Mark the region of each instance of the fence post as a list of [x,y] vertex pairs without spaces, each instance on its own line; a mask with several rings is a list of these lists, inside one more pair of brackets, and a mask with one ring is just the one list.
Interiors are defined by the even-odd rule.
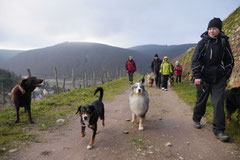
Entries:
[[84,76],[85,86],[84,84],[85,88],[88,88],[88,79],[86,71],[84,72]]
[[72,83],[74,90],[76,88],[75,85],[76,78],[74,68],[72,68]]
[[56,67],[55,66],[54,70],[56,82],[56,86],[57,94],[59,94],[58,80],[57,71]]
[[28,75],[30,78],[31,76],[31,72],[29,68],[27,69]]
[[104,80],[103,77],[104,79],[103,71],[101,71],[100,74],[100,78],[101,84],[104,84]]
[[5,99],[4,86],[2,82],[2,108],[4,106],[5,100]]
[[95,71],[93,71],[93,85],[96,86],[97,86],[96,75],[95,76]]
[[[28,76],[31,77],[32,76],[31,73],[30,69],[28,68],[27,67]],[[35,93],[33,91],[32,94],[33,99],[35,99]]]
[[63,92],[65,92],[65,82],[66,78],[64,76],[63,83]]

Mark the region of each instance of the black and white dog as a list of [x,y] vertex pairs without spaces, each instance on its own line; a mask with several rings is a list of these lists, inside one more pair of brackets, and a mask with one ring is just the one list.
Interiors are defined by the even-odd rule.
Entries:
[[95,137],[97,130],[97,126],[98,118],[100,118],[103,126],[104,126],[104,105],[102,101],[103,95],[103,88],[99,87],[95,90],[94,96],[96,93],[100,91],[100,96],[98,100],[96,100],[89,104],[78,107],[76,114],[79,113],[80,115],[80,121],[82,125],[81,137],[82,136],[83,137],[86,135],[85,130],[86,126],[87,126],[92,129],[92,136],[90,140],[89,144],[87,147],[87,149],[92,149],[95,138]]
[[129,100],[130,108],[132,112],[132,122],[136,122],[136,117],[138,117],[140,118],[139,123],[139,130],[144,130],[143,124],[143,120],[148,110],[149,106],[149,97],[147,92],[144,87],[144,78],[139,81],[139,82],[134,84],[132,87],[132,92],[129,96]]

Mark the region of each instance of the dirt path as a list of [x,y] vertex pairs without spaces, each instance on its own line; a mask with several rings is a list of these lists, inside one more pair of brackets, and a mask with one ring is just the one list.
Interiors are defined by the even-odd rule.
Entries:
[[[34,143],[16,155],[11,157],[12,160],[46,160],[106,160],[146,160],[144,159],[153,160],[162,160],[166,159],[172,160],[176,159],[195,160],[201,159],[208,160],[235,160],[240,159],[239,151],[235,151],[235,145],[231,143],[223,143],[215,138],[211,130],[211,126],[206,124],[204,128],[200,130],[195,129],[191,120],[192,114],[191,108],[178,98],[178,97],[170,88],[168,92],[153,88],[147,88],[150,96],[150,108],[144,123],[145,129],[144,131],[138,131],[137,126],[125,120],[131,118],[131,115],[128,103],[128,96],[130,92],[130,88],[122,94],[118,96],[112,101],[105,102],[106,118],[106,125],[103,129],[99,124],[99,132],[96,137],[95,147],[91,150],[87,150],[86,148],[90,138],[90,129],[87,129],[87,134],[85,138],[80,137],[80,130],[79,117],[74,115],[72,122],[67,126],[53,133],[50,133],[46,135],[41,143]],[[172,146],[165,147],[165,142],[170,142]],[[126,129],[130,134],[123,134]]]

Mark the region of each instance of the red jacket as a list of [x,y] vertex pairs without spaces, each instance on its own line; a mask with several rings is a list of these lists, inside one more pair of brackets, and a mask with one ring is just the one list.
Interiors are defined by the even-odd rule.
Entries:
[[129,61],[129,59],[126,63],[126,70],[131,71],[136,71],[136,66],[134,61],[133,60]]
[[180,65],[175,66],[175,70],[174,68],[175,74],[177,76],[181,76],[182,74],[182,66]]

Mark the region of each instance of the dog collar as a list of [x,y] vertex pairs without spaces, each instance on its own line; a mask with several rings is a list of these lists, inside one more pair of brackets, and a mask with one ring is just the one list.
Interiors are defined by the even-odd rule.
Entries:
[[18,87],[22,94],[26,93],[25,92],[25,91],[19,84]]

